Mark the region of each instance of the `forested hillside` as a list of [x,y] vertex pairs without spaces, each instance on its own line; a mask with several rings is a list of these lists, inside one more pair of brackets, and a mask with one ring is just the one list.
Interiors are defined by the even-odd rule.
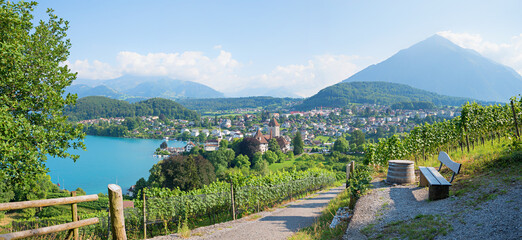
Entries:
[[70,120],[74,121],[99,118],[122,117],[147,116],[158,116],[162,114],[169,118],[193,120],[199,119],[199,114],[182,106],[182,105],[171,100],[159,98],[150,99],[132,104],[122,100],[117,100],[99,96],[89,96],[78,100],[75,106],[67,106],[64,111],[65,115],[69,116]]
[[241,108],[255,108],[259,107],[270,108],[272,105],[274,109],[280,106],[286,106],[295,104],[303,100],[302,99],[290,98],[277,98],[265,96],[259,97],[253,97],[231,98],[222,98],[200,99],[181,99],[177,102],[190,109],[195,110],[199,112],[218,111],[224,111],[236,109]]
[[365,104],[371,104],[390,105],[401,102],[416,102],[421,101],[430,102],[436,105],[447,105],[458,106],[470,101],[474,101],[473,99],[440,95],[435,93],[415,88],[402,84],[383,82],[342,82],[323,89],[313,96],[304,100],[301,105],[296,106],[297,109],[304,110],[320,107],[344,107],[352,103]]

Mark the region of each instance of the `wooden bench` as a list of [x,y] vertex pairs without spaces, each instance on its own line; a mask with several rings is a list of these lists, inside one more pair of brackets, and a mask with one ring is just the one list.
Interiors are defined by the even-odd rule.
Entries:
[[[424,187],[429,185],[429,200],[436,200],[446,198],[449,196],[449,187],[455,176],[455,175],[459,173],[461,166],[462,165],[451,160],[447,153],[440,151],[438,159],[441,163],[438,170],[432,167],[419,167],[420,173],[420,181],[419,186]],[[439,172],[444,164],[445,165],[454,172],[452,177],[449,183]]]

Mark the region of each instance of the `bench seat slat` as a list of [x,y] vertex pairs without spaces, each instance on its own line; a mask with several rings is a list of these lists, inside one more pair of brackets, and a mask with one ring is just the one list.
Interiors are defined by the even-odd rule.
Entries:
[[428,181],[430,185],[440,185],[440,183],[433,175],[430,170],[426,167],[419,167],[419,169]]
[[433,177],[436,178],[439,184],[437,185],[447,186],[451,186],[451,185],[436,169],[432,167],[428,167],[429,170]]

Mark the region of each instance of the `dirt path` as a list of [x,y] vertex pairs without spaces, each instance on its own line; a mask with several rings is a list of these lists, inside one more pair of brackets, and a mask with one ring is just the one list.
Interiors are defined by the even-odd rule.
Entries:
[[[324,206],[345,188],[344,185],[320,192],[310,197],[298,200],[275,209],[274,211],[267,211],[254,214],[237,220],[200,228],[193,230],[191,239],[225,239],[229,240],[264,239],[286,239],[295,232],[304,227],[310,226],[320,214]],[[155,240],[180,239],[176,233],[171,235],[152,238]]]

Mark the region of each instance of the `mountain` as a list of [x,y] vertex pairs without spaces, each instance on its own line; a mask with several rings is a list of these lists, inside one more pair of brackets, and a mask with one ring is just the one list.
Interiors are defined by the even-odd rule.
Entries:
[[321,90],[315,95],[304,100],[302,104],[296,106],[295,108],[299,110],[307,110],[322,107],[345,107],[352,103],[390,105],[403,102],[420,102],[418,101],[430,102],[436,105],[450,105],[457,106],[470,101],[474,101],[473,99],[457,97],[444,96],[431,92],[411,87],[407,85],[387,82],[342,82]]
[[370,66],[348,78],[343,82],[380,81],[406,84],[410,86],[450,96],[458,96],[491,101],[506,102],[509,98],[522,93],[522,76],[511,68],[495,62],[482,56],[473,50],[461,48],[450,41],[438,35],[431,37],[397,53],[384,61]]
[[[188,81],[176,80],[164,77],[123,76],[115,79],[105,80],[95,80],[77,79],[72,86],[68,87],[66,91],[77,94],[82,97],[87,96],[104,96],[116,99],[144,99],[158,97],[171,99],[188,98],[215,98],[224,97],[223,93],[217,91],[205,85],[199,83]],[[114,91],[110,95],[109,91]]]
[[158,98],[153,98],[132,104],[126,101],[113,99],[100,96],[91,96],[78,99],[76,105],[72,106],[67,106],[64,111],[64,114],[68,116],[72,121],[100,118],[121,117],[158,116],[162,114],[170,118],[193,120],[199,120],[199,114],[196,112],[186,108],[180,104],[168,99]]
[[75,84],[77,85],[72,85],[66,88],[66,92],[71,93],[75,93],[79,96],[77,97],[80,98],[88,96],[103,96],[115,99],[123,98],[123,94],[116,91],[104,85],[100,85],[95,87],[91,87],[87,85],[83,84]]

